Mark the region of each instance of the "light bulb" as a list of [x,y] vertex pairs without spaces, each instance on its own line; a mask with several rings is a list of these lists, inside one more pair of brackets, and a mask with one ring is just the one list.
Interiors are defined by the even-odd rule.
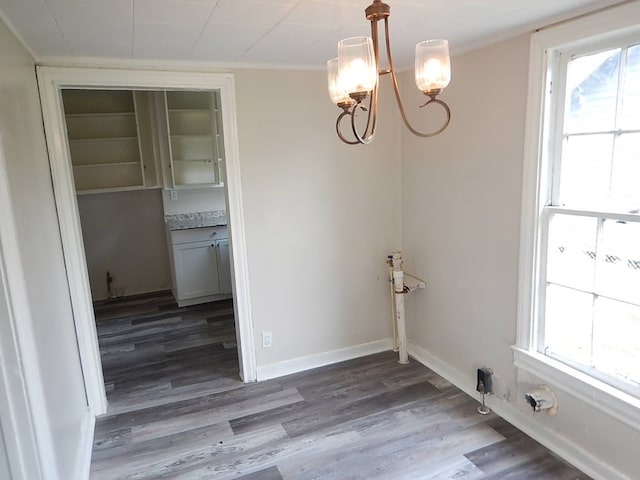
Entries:
[[419,89],[426,93],[431,92],[438,92],[443,89],[449,84],[451,77],[450,62],[448,50],[448,42],[445,40],[430,40],[416,44],[415,73],[415,80]]
[[373,44],[370,37],[354,37],[342,40],[338,44],[338,60],[339,76],[343,87],[349,94],[369,92],[375,87],[377,80],[377,68],[373,51]]

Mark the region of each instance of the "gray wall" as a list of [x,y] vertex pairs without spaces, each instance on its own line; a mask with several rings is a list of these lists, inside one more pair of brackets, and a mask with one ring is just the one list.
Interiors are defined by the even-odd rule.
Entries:
[[[396,118],[388,96],[382,103],[383,114],[374,145],[356,147],[341,143],[335,133],[335,121],[340,110],[328,100],[325,72],[276,71],[236,71],[238,132],[252,307],[256,338],[258,367],[385,339],[391,334],[386,255],[399,246],[399,157]],[[273,331],[273,347],[265,350],[259,344],[261,331]]]
[[70,303],[45,142],[33,59],[4,24],[0,21],[0,134],[3,139],[11,200],[14,212],[28,299],[32,318],[22,318],[18,321],[31,321],[38,362],[43,382],[43,388],[59,478],[74,479],[79,452],[83,452],[82,433],[88,424],[88,412]]
[[106,270],[109,270],[113,278],[112,293],[118,292],[122,296],[132,295],[170,289],[171,282],[161,189],[153,189],[107,193],[78,195],[78,204],[92,295],[94,300],[107,298]]
[[[449,102],[454,116],[450,128],[441,136],[426,142],[407,134],[402,137],[402,191],[403,217],[402,230],[407,269],[426,280],[428,288],[409,299],[407,312],[410,340],[460,379],[469,390],[475,390],[475,370],[483,365],[493,368],[496,376],[494,401],[517,420],[531,425],[543,440],[562,443],[580,459],[595,458],[596,468],[610,465],[630,478],[639,478],[637,447],[640,443],[640,432],[594,408],[563,390],[562,385],[550,385],[558,396],[560,410],[557,416],[533,415],[523,399],[526,384],[545,383],[526,375],[519,377],[514,366],[511,346],[515,345],[521,191],[528,73],[529,36],[525,35],[453,58],[453,82],[443,97]],[[414,89],[407,74],[403,81],[406,92]]]
[[2,428],[2,425],[0,425],[0,478],[8,480],[12,478],[10,473],[8,459],[4,439]]

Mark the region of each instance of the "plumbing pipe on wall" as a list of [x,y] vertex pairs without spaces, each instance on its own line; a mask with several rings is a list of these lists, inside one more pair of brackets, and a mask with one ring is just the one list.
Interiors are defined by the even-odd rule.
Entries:
[[393,351],[397,353],[399,349],[398,344],[398,336],[396,324],[396,314],[395,291],[393,272],[394,270],[393,263],[393,259],[395,254],[400,254],[400,252],[394,252],[394,255],[388,255],[387,259],[388,271],[388,279],[390,288],[391,304],[391,319],[393,334]]
[[402,251],[396,251],[387,256],[387,263],[389,267],[389,278],[391,294],[392,312],[393,342],[394,351],[399,352],[399,363],[404,364],[409,363],[407,345],[406,327],[404,301],[404,295],[420,288],[422,289],[426,287],[425,282],[411,275],[404,273],[403,266]]
[[405,364],[409,363],[407,345],[404,300],[405,293],[402,253],[398,251],[392,254],[393,286],[393,298],[395,306],[395,329],[397,333],[397,344],[399,355],[399,364]]

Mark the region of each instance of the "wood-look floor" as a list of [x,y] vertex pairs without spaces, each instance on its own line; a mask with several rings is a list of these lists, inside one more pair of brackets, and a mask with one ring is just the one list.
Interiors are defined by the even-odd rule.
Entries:
[[416,361],[400,366],[391,351],[268,381],[244,385],[239,381],[232,304],[228,301],[179,309],[168,294],[104,302],[96,307],[97,325],[109,402],[108,413],[97,421],[90,479],[140,479],[347,480],[402,479],[585,480],[589,478],[495,415],[481,416],[476,412],[477,402]]

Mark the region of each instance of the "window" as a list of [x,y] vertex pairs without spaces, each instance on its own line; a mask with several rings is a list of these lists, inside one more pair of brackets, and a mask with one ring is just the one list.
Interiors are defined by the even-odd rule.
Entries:
[[552,74],[551,108],[557,115],[550,119],[549,156],[551,179],[541,217],[541,230],[545,232],[540,259],[539,315],[537,347],[538,351],[640,396],[640,73],[640,39],[638,43],[591,53],[558,52],[556,66]]
[[522,215],[518,326],[518,337],[515,353],[515,365],[572,393],[599,408],[604,408],[640,428],[640,23],[640,4],[615,8],[538,32],[532,36]]

